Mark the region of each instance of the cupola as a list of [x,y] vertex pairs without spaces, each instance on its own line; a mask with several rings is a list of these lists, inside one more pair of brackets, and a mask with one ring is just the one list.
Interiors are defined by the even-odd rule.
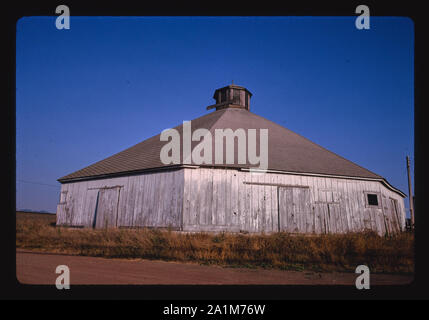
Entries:
[[215,108],[218,110],[226,108],[242,108],[250,111],[250,99],[252,95],[250,91],[243,87],[233,84],[220,88],[216,90],[213,97],[216,101],[216,104],[208,106],[207,109],[208,110]]

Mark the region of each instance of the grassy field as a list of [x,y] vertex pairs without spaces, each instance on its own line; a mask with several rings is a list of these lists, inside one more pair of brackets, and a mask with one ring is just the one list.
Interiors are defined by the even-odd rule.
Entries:
[[368,265],[372,273],[412,273],[414,269],[414,238],[412,234],[405,233],[392,237],[381,237],[372,232],[354,233],[339,235],[303,236],[280,233],[267,235],[223,234],[194,233],[190,234],[152,229],[112,229],[104,230],[60,228],[55,226],[55,215],[16,212],[16,247],[38,251],[110,258],[138,258],[214,264],[228,267],[271,268],[287,270],[297,270],[354,272],[357,265],[363,264]]

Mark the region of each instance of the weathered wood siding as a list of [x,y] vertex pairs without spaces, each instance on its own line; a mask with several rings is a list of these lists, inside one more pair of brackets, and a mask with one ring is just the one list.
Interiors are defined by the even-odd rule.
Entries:
[[[382,235],[394,233],[405,228],[405,214],[403,198],[377,181],[370,181],[285,174],[263,173],[256,174],[243,171],[224,169],[187,169],[63,184],[61,189],[60,200],[57,210],[57,225],[93,227],[168,227],[187,231],[276,232],[281,231],[297,233],[340,233],[370,229]],[[379,206],[369,206],[366,193],[378,194]]]
[[57,225],[92,227],[100,228],[109,227],[171,227],[175,229],[181,229],[184,177],[184,170],[176,170],[114,178],[84,181],[62,184],[61,189],[60,202],[57,207]]
[[[225,169],[185,169],[184,180],[183,231],[228,231],[273,232],[282,231],[304,233],[342,233],[350,231],[362,231],[366,229],[372,229],[380,234],[393,233],[403,229],[405,225],[405,214],[403,198],[377,181],[370,181],[285,174],[263,173],[254,174],[249,172]],[[378,194],[379,207],[368,206],[366,192]]]

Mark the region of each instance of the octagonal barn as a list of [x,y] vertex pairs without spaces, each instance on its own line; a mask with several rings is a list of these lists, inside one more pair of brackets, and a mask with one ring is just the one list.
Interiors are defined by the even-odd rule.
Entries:
[[[340,233],[371,229],[382,235],[402,231],[405,225],[404,193],[389,184],[386,179],[344,158],[273,122],[250,112],[250,100],[252,95],[246,88],[235,85],[230,85],[216,90],[214,96],[217,104],[207,107],[208,113],[191,121],[192,134],[198,129],[207,129],[215,138],[216,129],[244,130],[249,139],[249,129],[268,130],[268,169],[257,174],[251,170],[254,166],[248,158],[239,164],[237,154],[238,142],[234,146],[234,162],[217,164],[213,157],[211,162],[197,164],[193,161],[183,161],[183,151],[180,147],[180,163],[164,164],[159,156],[167,141],[161,141],[161,135],[157,135],[96,163],[58,179],[61,184],[60,200],[57,209],[57,225],[76,227],[154,227],[188,231],[214,231],[243,232]],[[175,128],[185,144],[184,123]],[[200,140],[188,142],[192,152],[204,138]],[[256,139],[257,151],[260,143]],[[215,151],[214,138],[212,144]]]

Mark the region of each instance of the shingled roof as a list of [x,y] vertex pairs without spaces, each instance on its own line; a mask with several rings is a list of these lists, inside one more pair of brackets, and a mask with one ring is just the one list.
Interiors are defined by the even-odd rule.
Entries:
[[[208,114],[191,121],[192,132],[199,128],[209,129],[214,139],[214,130],[229,128],[233,130],[243,128],[247,134],[247,129],[268,129],[269,136],[268,153],[268,169],[289,172],[322,174],[379,179],[382,177],[318,145],[286,128],[244,109],[236,108],[225,108]],[[71,179],[100,176],[168,167],[160,161],[160,150],[168,142],[160,141],[160,135],[156,135],[123,151],[75,172],[58,179],[61,183]],[[248,163],[244,165],[232,164],[212,165],[218,167],[239,167],[248,168],[253,166]],[[183,125],[179,125],[175,128],[181,135]],[[200,142],[192,142],[192,150],[196,145]]]

